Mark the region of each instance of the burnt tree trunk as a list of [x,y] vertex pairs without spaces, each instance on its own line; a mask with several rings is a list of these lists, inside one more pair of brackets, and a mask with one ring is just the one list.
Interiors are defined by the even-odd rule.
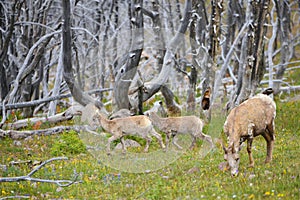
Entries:
[[[14,28],[15,22],[15,18],[18,16],[15,11],[21,9],[22,3],[21,3],[17,0],[16,0],[14,4],[12,6],[12,13],[10,17],[10,22],[8,30],[8,33],[5,38],[4,41],[1,41],[0,58],[0,77],[1,75],[0,82],[0,88],[1,100],[5,100],[3,99],[8,95],[9,91],[9,87],[5,65],[5,63],[7,60],[7,53],[9,48],[9,44],[13,35]],[[6,26],[4,17],[1,17],[0,21],[0,25],[3,30],[7,28],[4,27]],[[0,10],[1,14],[1,16],[4,16],[4,12],[5,12],[4,8],[1,6]],[[1,40],[2,38],[2,31],[0,31]]]
[[[262,78],[265,67],[262,63],[263,59],[263,41],[264,25],[269,6],[269,0],[263,0],[262,2],[250,1],[247,7],[246,20],[249,24],[248,27],[248,31],[243,41],[242,47],[242,51],[247,51],[242,53],[241,58],[240,58],[242,65],[239,66],[242,67],[242,76],[240,73],[239,79],[242,79],[241,84],[240,92],[233,104],[237,105],[246,100],[249,96],[254,94]],[[239,87],[238,90],[239,93]]]
[[[290,27],[290,14],[291,16],[289,5],[289,1],[275,1],[276,5],[277,12],[279,25],[279,30],[278,28],[279,33],[279,37],[281,45],[280,54],[281,52],[280,62],[279,66],[276,72],[276,79],[278,80],[282,80],[287,65],[285,64],[289,61],[292,54],[292,51],[289,46],[291,28]],[[279,92],[279,90],[281,83],[279,82],[275,82],[274,85],[274,92],[275,94]]]
[[132,41],[129,53],[126,56],[124,62],[118,63],[120,65],[116,69],[115,75],[115,79],[114,92],[116,104],[119,109],[130,109],[131,107],[128,94],[129,88],[134,77],[135,76],[140,59],[143,48],[144,39],[143,22],[143,16],[142,12],[143,2],[142,0],[134,0],[134,2],[131,6],[131,12],[132,16],[131,18],[131,22],[135,27],[129,31],[132,31]]
[[[217,92],[219,88],[214,86],[217,84],[214,84],[216,73],[215,75],[215,71],[217,68],[217,57],[220,53],[221,27],[221,12],[222,14],[224,8],[223,5],[223,0],[212,0],[211,3],[212,8],[211,15],[209,31],[210,34],[209,43],[210,41],[208,53],[210,57],[209,59],[206,67],[207,71],[205,75],[205,79],[203,84],[202,97],[202,101],[206,99],[207,95],[208,94],[212,94],[212,98],[211,102],[213,102],[216,97],[215,96],[216,92],[212,93],[210,92],[216,90]],[[211,116],[211,108],[207,107],[209,111],[208,114],[208,120],[210,120]],[[204,109],[204,107],[201,108]],[[203,102],[202,103],[204,106]]]
[[187,109],[189,113],[195,113],[196,103],[195,94],[197,79],[197,68],[199,68],[197,61],[197,48],[199,48],[196,42],[196,31],[197,19],[197,15],[195,14],[197,11],[197,7],[199,6],[196,0],[193,0],[192,3],[192,9],[194,13],[191,21],[190,28],[190,41],[192,57],[192,63],[189,78],[189,85],[187,93]]
[[181,110],[176,103],[174,99],[174,95],[173,93],[167,86],[163,85],[162,87],[161,85],[161,91],[163,96],[164,96],[168,112],[168,116],[180,116],[181,114]]
[[92,103],[99,108],[102,107],[102,103],[94,100],[93,98],[83,92],[78,84],[79,83],[76,83],[72,67],[72,58],[71,37],[71,25],[70,21],[71,15],[70,0],[62,0],[63,14],[64,23],[63,26],[63,46],[62,44],[63,52],[63,60],[64,72],[63,76],[70,90],[72,95],[76,101],[85,106],[89,103]]
[[147,92],[143,95],[144,101],[148,100],[151,97],[157,92],[159,91],[161,87],[165,84],[169,77],[171,70],[175,65],[175,54],[178,48],[182,43],[184,39],[184,34],[186,31],[189,25],[191,14],[192,3],[191,0],[187,0],[185,6],[184,16],[180,26],[179,26],[178,30],[175,35],[172,39],[167,47],[162,68],[158,76],[149,82],[145,83],[145,87]]

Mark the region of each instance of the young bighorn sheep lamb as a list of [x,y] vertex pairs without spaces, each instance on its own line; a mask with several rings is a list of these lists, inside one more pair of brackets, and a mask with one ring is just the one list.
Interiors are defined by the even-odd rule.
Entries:
[[274,132],[274,121],[276,114],[276,105],[274,101],[268,96],[264,94],[259,94],[245,101],[238,106],[232,109],[229,114],[224,124],[224,132],[228,137],[228,148],[223,147],[225,153],[224,158],[227,162],[227,164],[233,176],[238,175],[239,157],[240,145],[247,139],[247,150],[249,157],[250,167],[254,167],[254,162],[251,150],[253,138],[261,134],[265,138],[267,145],[267,154],[265,162],[266,164],[272,160],[272,154],[275,137]]
[[151,136],[152,136],[156,137],[160,144],[163,149],[165,148],[161,135],[156,132],[153,127],[151,120],[146,116],[141,115],[137,116],[133,116],[121,118],[117,118],[110,120],[107,119],[105,115],[98,111],[97,110],[96,116],[95,114],[94,120],[98,120],[103,129],[112,134],[112,136],[108,139],[107,148],[107,154],[109,155],[111,151],[111,143],[117,139],[121,139],[122,148],[124,153],[126,152],[126,147],[124,143],[124,139],[123,137],[127,135],[135,135],[143,138],[146,139],[146,146],[144,150],[146,152],[148,151],[150,142],[152,141]]
[[[175,136],[177,135],[175,134],[190,134],[192,137],[192,143],[190,147],[190,148],[194,147],[197,138],[201,138],[201,139],[206,141],[209,142],[213,149],[214,145],[211,137],[202,133],[203,123],[201,119],[195,116],[189,116],[173,117],[163,118],[159,117],[156,113],[152,112],[148,112],[147,114],[151,120],[154,126],[158,128],[158,129],[166,134],[167,141],[166,144],[168,147],[170,137]],[[177,148],[182,149],[182,147],[181,146],[177,144],[175,140],[173,140],[173,143]]]

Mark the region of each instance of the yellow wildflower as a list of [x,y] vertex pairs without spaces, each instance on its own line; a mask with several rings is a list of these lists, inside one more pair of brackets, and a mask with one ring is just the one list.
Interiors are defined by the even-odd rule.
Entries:
[[276,197],[283,197],[285,195],[281,193],[280,193],[276,195],[278,196]]

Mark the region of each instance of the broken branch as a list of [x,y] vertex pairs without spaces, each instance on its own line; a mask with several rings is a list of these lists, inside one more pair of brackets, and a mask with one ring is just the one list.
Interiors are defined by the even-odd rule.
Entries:
[[26,175],[25,176],[9,177],[4,177],[0,178],[0,182],[13,182],[26,181],[39,182],[54,183],[61,187],[66,187],[76,183],[79,174],[74,171],[74,180],[53,180],[36,178],[30,177],[39,170],[48,163],[49,163],[56,160],[66,160],[69,158],[65,157],[56,157],[47,160],[42,163],[35,168]]

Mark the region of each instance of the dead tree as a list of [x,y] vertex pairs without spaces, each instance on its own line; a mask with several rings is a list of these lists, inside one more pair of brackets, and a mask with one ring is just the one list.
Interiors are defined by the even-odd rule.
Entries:
[[[224,9],[223,4],[223,0],[214,0],[212,1],[211,2],[211,14],[209,32],[210,37],[209,40],[208,54],[209,56],[208,62],[206,64],[206,70],[203,84],[202,93],[202,102],[204,99],[206,94],[210,91],[218,90],[218,86],[217,88],[214,83],[215,79],[215,70],[217,67],[217,63],[218,55],[220,54],[221,28],[221,13],[222,13]],[[212,93],[212,99],[215,99],[215,93],[216,92]],[[208,118],[210,119],[210,114],[208,114]]]
[[235,101],[234,101],[237,105],[247,99],[250,95],[253,96],[259,84],[262,79],[265,68],[264,61],[263,41],[264,29],[264,25],[269,6],[269,0],[265,0],[261,2],[251,1],[250,0],[247,6],[246,16],[246,20],[248,23],[248,28],[247,33],[244,37],[242,46],[241,61],[240,67],[242,70],[242,72],[238,78],[242,80],[241,88],[237,88],[237,97]]
[[[280,49],[280,63],[276,71],[276,79],[278,80],[282,80],[287,65],[286,64],[290,59],[292,55],[292,50],[293,46],[289,45],[291,29],[290,23],[291,23],[290,17],[291,19],[291,13],[289,5],[289,1],[275,1],[278,18],[278,24],[279,28],[277,29],[278,31],[279,39],[281,48]],[[275,94],[279,92],[280,85],[281,85],[280,81],[276,81],[275,83],[274,81],[274,92]]]
[[114,70],[116,75],[115,76],[115,82],[114,89],[115,101],[117,105],[118,109],[127,108],[131,108],[128,95],[128,91],[133,78],[135,76],[140,59],[143,48],[144,42],[143,23],[143,16],[142,12],[143,2],[142,0],[135,0],[130,8],[132,16],[131,21],[134,27],[131,31],[132,31],[132,41],[130,49],[123,60],[123,62],[118,63],[118,67]]
[[151,97],[157,92],[159,91],[161,87],[165,84],[169,77],[171,70],[175,65],[175,54],[177,49],[181,44],[183,40],[183,35],[186,31],[188,27],[191,14],[192,3],[191,0],[187,0],[185,4],[185,9],[183,19],[175,35],[171,40],[169,44],[167,45],[162,68],[159,74],[159,75],[149,82],[145,83],[145,87],[147,92],[143,95],[144,101],[148,100]]
[[103,106],[101,102],[97,101],[87,94],[83,92],[78,84],[75,80],[75,79],[72,67],[72,58],[71,37],[71,15],[70,0],[62,0],[63,14],[64,23],[63,26],[63,46],[62,44],[63,51],[63,60],[64,72],[63,76],[65,80],[66,81],[74,99],[84,106],[90,103],[92,103],[98,107],[100,108]]

